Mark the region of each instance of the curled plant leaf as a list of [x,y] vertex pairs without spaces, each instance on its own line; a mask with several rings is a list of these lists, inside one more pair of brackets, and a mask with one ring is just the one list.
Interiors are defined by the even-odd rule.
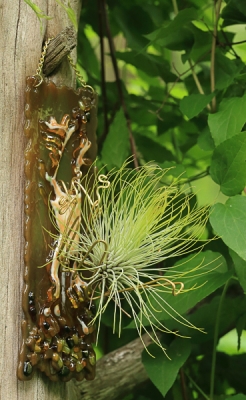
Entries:
[[[139,335],[145,330],[152,339],[156,343],[164,350],[155,329],[165,332],[172,332],[158,320],[158,312],[164,311],[180,322],[193,328],[195,327],[176,313],[168,303],[164,294],[169,293],[171,297],[186,291],[183,283],[180,279],[184,277],[182,273],[174,267],[170,269],[160,265],[162,261],[172,257],[185,255],[195,249],[202,249],[205,243],[201,239],[208,216],[208,208],[190,208],[190,202],[192,195],[185,194],[183,190],[175,186],[164,186],[162,182],[167,170],[163,170],[155,165],[148,164],[136,171],[128,169],[126,162],[119,171],[111,171],[107,176],[99,175],[96,183],[92,189],[91,179],[86,176],[81,182],[81,189],[84,194],[81,211],[83,223],[81,227],[79,247],[74,253],[70,250],[69,259],[77,263],[77,270],[82,280],[87,281],[91,288],[91,301],[98,300],[98,308],[92,323],[97,320],[99,334],[101,317],[107,308],[110,302],[114,302],[113,329],[117,327],[120,335],[122,328],[122,313],[134,319]],[[59,256],[59,260],[67,260],[66,251],[66,237],[64,236],[64,247]],[[198,265],[191,273],[195,272],[202,267]],[[64,261],[63,268],[70,268]],[[71,243],[71,231],[67,237]],[[150,328],[146,328],[146,318]]]

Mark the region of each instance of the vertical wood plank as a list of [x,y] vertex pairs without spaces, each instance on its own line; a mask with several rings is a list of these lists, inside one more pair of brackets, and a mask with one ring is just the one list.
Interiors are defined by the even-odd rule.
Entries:
[[[67,384],[50,382],[43,375],[38,374],[29,382],[21,382],[17,380],[16,372],[20,343],[22,312],[21,300],[22,294],[24,266],[23,260],[24,246],[23,229],[24,217],[24,198],[23,194],[24,182],[24,151],[26,143],[23,132],[24,116],[24,94],[26,77],[35,73],[41,52],[43,39],[49,36],[55,36],[67,26],[71,24],[64,10],[53,0],[38,0],[34,1],[42,10],[46,14],[54,18],[49,21],[43,20],[43,29],[40,31],[40,24],[33,10],[22,0],[1,0],[0,9],[0,52],[1,56],[0,71],[0,136],[1,140],[0,151],[0,262],[1,276],[0,299],[1,304],[0,313],[0,399],[11,400],[39,400],[77,399],[76,390],[73,381]],[[52,79],[58,84],[74,85],[75,81],[74,75],[69,65],[65,63],[60,72]],[[70,0],[70,4],[79,17],[81,5],[81,0]]]

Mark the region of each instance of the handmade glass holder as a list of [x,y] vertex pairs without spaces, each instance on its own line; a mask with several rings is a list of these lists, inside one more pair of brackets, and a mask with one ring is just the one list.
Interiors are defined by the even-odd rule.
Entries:
[[22,343],[19,359],[18,378],[22,380],[30,380],[36,368],[40,369],[53,381],[67,381],[73,378],[79,381],[83,379],[93,379],[95,374],[95,354],[91,345],[94,340],[94,326],[89,323],[93,317],[93,305],[90,299],[90,289],[77,272],[74,257],[77,251],[79,229],[81,222],[81,205],[84,195],[80,183],[81,177],[93,171],[92,164],[96,156],[96,127],[97,123],[96,110],[97,96],[91,87],[85,85],[76,91],[67,87],[57,87],[54,83],[36,76],[27,77],[25,115],[26,119],[25,130],[28,142],[25,154],[25,172],[26,176],[25,197],[25,261],[23,307],[25,319],[22,324]]

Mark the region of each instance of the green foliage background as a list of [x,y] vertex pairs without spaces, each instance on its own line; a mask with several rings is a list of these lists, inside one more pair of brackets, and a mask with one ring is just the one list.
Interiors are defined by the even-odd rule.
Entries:
[[[177,177],[194,192],[200,205],[212,204],[211,216],[207,226],[207,237],[212,238],[215,232],[219,237],[216,241],[211,241],[201,253],[188,257],[185,264],[179,259],[177,268],[189,269],[203,263],[208,274],[185,281],[186,288],[196,284],[199,288],[188,293],[166,300],[180,313],[196,326],[204,329],[206,334],[180,326],[163,313],[158,317],[172,330],[178,329],[184,335],[189,335],[191,339],[177,338],[171,335],[163,335],[162,340],[172,361],[167,359],[158,347],[150,345],[154,358],[143,352],[143,362],[151,381],[143,388],[128,395],[125,400],[175,399],[227,399],[242,400],[246,399],[245,367],[246,363],[245,345],[246,299],[244,292],[246,288],[246,199],[245,195],[246,177],[245,161],[246,157],[246,4],[245,0],[208,1],[204,0],[128,0],[117,2],[113,0],[84,1],[79,27],[78,63],[86,79],[99,92],[98,128],[98,167],[106,164],[108,168],[119,167],[129,155],[135,155],[135,166],[154,161],[162,167],[173,167],[167,176],[169,183]],[[121,338],[112,335],[110,328],[111,321],[110,312],[104,316],[104,331],[100,340],[98,352],[105,353],[123,345],[137,336],[132,324],[126,326]],[[228,340],[228,332],[233,333],[235,328],[238,336]],[[104,56],[100,60],[100,49]],[[171,260],[171,266],[178,260]],[[108,45],[114,43],[115,49]],[[113,66],[114,56],[117,64]]]

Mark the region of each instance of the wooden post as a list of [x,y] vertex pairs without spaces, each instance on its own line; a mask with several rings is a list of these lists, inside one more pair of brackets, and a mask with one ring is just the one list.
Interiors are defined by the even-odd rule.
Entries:
[[[24,267],[23,259],[24,249],[23,225],[24,221],[24,151],[26,143],[23,132],[24,114],[24,96],[26,76],[34,74],[40,57],[43,40],[50,36],[54,37],[65,28],[71,24],[64,9],[53,0],[38,0],[34,1],[46,15],[54,18],[49,20],[42,19],[43,29],[40,31],[40,24],[33,10],[22,0],[2,0],[0,7],[0,49],[1,59],[0,76],[0,100],[1,104],[0,129],[1,142],[0,151],[0,179],[1,189],[0,194],[1,202],[0,213],[1,267],[0,310],[0,399],[9,400],[40,400],[77,399],[74,383],[53,383],[38,373],[31,381],[23,383],[17,380],[16,373],[21,331],[21,321],[23,317],[21,301],[22,295]],[[64,84],[74,87],[75,81],[74,73],[68,63],[64,62],[58,73],[52,79],[57,84]],[[79,19],[81,0],[70,0],[70,5],[75,11]]]

